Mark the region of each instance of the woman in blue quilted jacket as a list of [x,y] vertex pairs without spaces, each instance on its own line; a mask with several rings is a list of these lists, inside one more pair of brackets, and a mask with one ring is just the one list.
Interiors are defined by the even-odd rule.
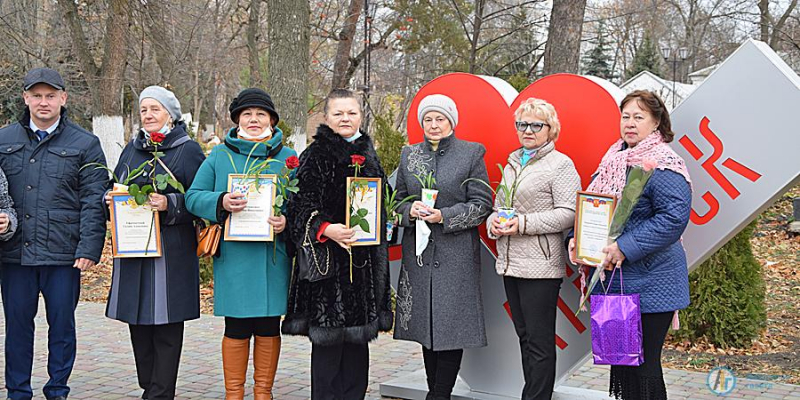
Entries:
[[[691,205],[691,188],[690,179],[683,159],[667,145],[674,138],[667,109],[659,97],[650,91],[634,91],[626,96],[621,103],[621,139],[612,145],[601,162],[587,191],[620,196],[625,185],[628,170],[632,167],[656,163],[655,170],[645,186],[641,196],[617,241],[605,248],[606,257],[601,266],[607,269],[620,268],[624,275],[624,293],[639,293],[641,303],[644,363],[639,366],[612,366],[609,391],[616,399],[633,400],[658,400],[667,399],[661,364],[661,351],[671,321],[677,322],[677,311],[689,305],[688,271],[686,257],[680,239],[689,220]],[[620,280],[614,278],[608,293],[620,293]],[[574,238],[569,241],[570,258],[574,261]],[[594,295],[600,293],[603,285],[597,285]]]

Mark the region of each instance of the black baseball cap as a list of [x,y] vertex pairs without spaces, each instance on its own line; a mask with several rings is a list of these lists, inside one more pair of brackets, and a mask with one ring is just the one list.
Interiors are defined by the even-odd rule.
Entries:
[[60,74],[55,70],[48,68],[36,68],[31,70],[30,70],[24,78],[23,83],[24,90],[28,90],[35,85],[41,83],[47,84],[59,90],[64,90],[65,84]]

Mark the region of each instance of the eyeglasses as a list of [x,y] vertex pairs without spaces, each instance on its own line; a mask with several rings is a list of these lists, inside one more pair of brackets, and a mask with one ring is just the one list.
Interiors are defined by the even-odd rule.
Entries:
[[546,123],[539,122],[535,122],[515,121],[516,129],[520,132],[525,132],[529,127],[532,133],[536,133],[540,132],[544,126],[550,127],[550,125]]

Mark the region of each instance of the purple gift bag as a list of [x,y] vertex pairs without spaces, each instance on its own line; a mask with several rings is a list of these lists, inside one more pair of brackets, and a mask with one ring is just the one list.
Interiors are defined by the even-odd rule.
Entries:
[[[622,271],[620,267],[620,294],[607,294],[609,288],[605,288],[603,295],[591,295],[590,299],[591,309],[591,332],[593,357],[595,365],[602,365],[638,366],[644,363],[640,303],[639,294],[624,294],[622,283]],[[608,283],[612,281],[617,268],[615,268]]]

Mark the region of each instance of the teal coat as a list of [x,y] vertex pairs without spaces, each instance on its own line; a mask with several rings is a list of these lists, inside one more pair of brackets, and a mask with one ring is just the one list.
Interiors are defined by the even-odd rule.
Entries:
[[[221,316],[243,318],[278,316],[286,313],[288,290],[291,267],[285,244],[286,233],[282,232],[276,236],[277,246],[272,242],[233,242],[221,241],[219,257],[214,257],[214,315]],[[191,186],[185,195],[187,209],[194,215],[216,222],[224,221],[228,213],[221,208],[221,198],[227,191],[228,174],[243,173],[247,158],[256,143],[237,138],[235,129],[229,132],[223,144],[216,146],[200,167]],[[281,145],[283,133],[276,128],[272,139],[266,142],[266,146],[259,144],[250,156],[250,165],[255,160],[262,161],[268,157],[283,161],[297,153],[293,150]],[[272,163],[266,174],[279,174],[284,163]],[[273,248],[278,251],[273,262]],[[231,159],[236,166],[234,170]]]

